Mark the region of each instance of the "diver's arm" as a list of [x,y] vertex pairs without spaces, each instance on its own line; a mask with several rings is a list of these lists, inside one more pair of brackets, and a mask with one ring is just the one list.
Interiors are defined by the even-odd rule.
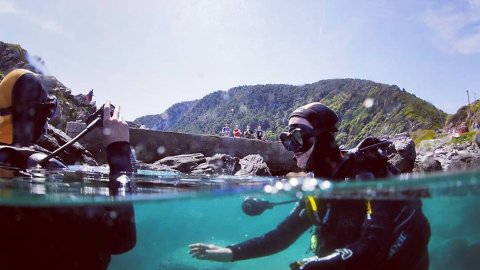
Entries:
[[[120,119],[119,107],[117,107],[111,116],[109,101],[104,107],[103,127],[100,136],[103,143],[106,147],[107,160],[110,168],[110,179],[111,183],[115,181],[119,175],[130,174],[136,171],[135,162],[129,143],[129,131],[127,123]],[[117,204],[103,207],[104,212],[101,223],[107,225],[97,227],[104,232],[98,233],[100,242],[106,245],[107,250],[113,254],[117,254],[128,251],[134,247],[136,243],[136,228],[134,216],[134,209],[132,204]]]
[[265,256],[276,253],[285,249],[289,246],[305,232],[312,224],[307,215],[305,208],[305,202],[302,200],[298,202],[293,210],[286,219],[281,222],[275,229],[259,237],[254,238],[235,245],[228,246],[228,248],[232,250],[233,254],[232,261],[241,260]]
[[115,108],[112,116],[111,113],[110,103],[108,102],[104,105],[103,125],[100,136],[103,143],[106,147],[107,157],[108,163],[110,167],[110,172],[111,178],[123,173],[131,173],[136,171],[134,159],[132,155],[129,143],[129,133],[128,124],[124,121],[120,119],[120,111],[119,107]]
[[114,142],[106,147],[107,159],[108,163],[110,167],[110,175],[113,177],[123,173],[132,173],[136,171],[134,158],[133,157],[130,146],[128,142]]

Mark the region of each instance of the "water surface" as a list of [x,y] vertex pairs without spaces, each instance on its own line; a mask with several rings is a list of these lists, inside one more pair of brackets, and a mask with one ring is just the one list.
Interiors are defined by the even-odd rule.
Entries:
[[280,205],[255,217],[244,215],[240,206],[245,196],[255,196],[275,203],[310,194],[327,197],[346,198],[377,198],[404,199],[409,196],[422,198],[425,214],[431,223],[432,235],[429,246],[432,269],[477,269],[480,262],[480,178],[480,171],[471,171],[452,174],[440,174],[411,177],[402,176],[396,179],[376,182],[338,184],[309,179],[299,179],[221,176],[191,176],[141,170],[133,179],[137,183],[134,187],[121,190],[113,195],[107,184],[106,172],[109,168],[71,167],[71,171],[53,172],[36,172],[36,177],[30,178],[0,179],[0,203],[4,205],[54,206],[63,207],[72,205],[113,204],[131,201],[134,205],[138,239],[135,248],[123,254],[113,256],[109,269],[229,269],[233,270],[248,269],[287,269],[290,262],[312,255],[308,250],[310,232],[306,233],[288,249],[278,254],[262,258],[230,263],[223,263],[195,260],[188,255],[188,244],[202,242],[224,245],[235,243],[260,235],[274,228],[293,209],[293,204]]

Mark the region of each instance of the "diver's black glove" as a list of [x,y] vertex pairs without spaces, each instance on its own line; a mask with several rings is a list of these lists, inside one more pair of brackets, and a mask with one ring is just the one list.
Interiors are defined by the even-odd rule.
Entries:
[[345,261],[352,256],[352,251],[349,249],[343,248],[345,249],[338,249],[333,253],[329,255],[322,257],[315,256],[303,259],[303,260],[295,262],[290,265],[291,270],[340,270],[345,268]]

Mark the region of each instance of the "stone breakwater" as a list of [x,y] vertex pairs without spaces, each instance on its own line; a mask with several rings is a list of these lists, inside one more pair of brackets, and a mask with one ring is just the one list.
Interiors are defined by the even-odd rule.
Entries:
[[[262,164],[265,163],[272,175],[284,175],[289,172],[298,171],[292,153],[285,150],[280,142],[271,142],[242,138],[224,137],[213,135],[200,135],[172,132],[163,132],[151,130],[130,128],[130,144],[134,148],[137,160],[140,161],[140,167],[150,168],[154,169],[154,164],[158,165],[157,169],[168,167],[168,164],[174,164],[180,162],[182,157],[175,162],[168,162],[165,158],[181,155],[191,155],[189,156],[184,156],[183,160],[191,165],[182,165],[193,170],[189,172],[197,170],[216,173],[222,170],[211,164],[219,164],[221,159],[224,164],[229,164],[226,160],[231,158],[238,159],[239,169],[241,168],[240,163],[244,163],[245,168],[254,166],[246,171],[265,173]],[[104,150],[95,134],[90,132],[81,142],[93,155],[99,163],[105,163],[105,155]],[[238,170],[229,170],[237,174]],[[187,172],[180,166],[182,172]],[[204,165],[197,168],[197,166],[204,163]],[[222,153],[225,156],[217,156]],[[193,163],[198,165],[193,167]]]

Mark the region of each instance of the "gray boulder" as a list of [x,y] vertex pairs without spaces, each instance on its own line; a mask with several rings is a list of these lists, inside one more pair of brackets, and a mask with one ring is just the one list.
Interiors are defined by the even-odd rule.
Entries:
[[443,169],[441,163],[432,155],[426,155],[422,160],[419,165],[419,168],[421,172],[427,172],[442,171]]
[[271,176],[271,174],[269,168],[260,155],[249,155],[240,160],[241,169],[237,172],[236,171],[235,175],[242,176],[250,175],[265,176]]
[[226,154],[215,154],[215,155],[209,158],[207,158],[206,166],[212,170],[214,174],[221,174],[232,175],[240,169],[239,158],[230,156]]
[[201,164],[194,168],[191,172],[193,174],[217,174],[232,175],[240,169],[239,160],[238,158],[230,156],[226,154],[215,154],[214,156],[206,158],[206,162]]
[[153,164],[147,166],[153,169],[159,169],[166,170],[165,167],[171,170],[194,174],[215,174],[232,175],[240,169],[239,159],[225,154],[217,154],[211,157],[206,157],[202,154],[197,153],[195,154],[190,154],[167,157],[158,161]]
[[151,164],[145,163],[141,161],[137,161],[136,165],[137,169],[144,170],[162,171],[166,171],[178,173],[180,172],[177,170],[172,169],[168,166],[160,164],[154,164],[156,163]]
[[[96,166],[98,165],[93,156],[90,152],[85,149],[82,145],[77,142],[58,153],[58,157],[62,160],[68,165],[80,164],[84,164],[92,166]],[[40,150],[44,149],[52,152],[72,139],[67,135],[67,134],[51,125],[48,126],[47,134],[44,134],[36,143],[36,148]]]
[[184,173],[189,173],[193,171],[195,167],[199,166],[201,164],[206,162],[206,159],[204,155],[200,153],[196,153],[192,154],[188,154],[166,157],[153,163],[156,165],[162,165],[181,172]]
[[477,133],[474,137],[473,142],[474,140],[475,145],[480,148],[480,133]]
[[393,165],[394,164],[402,173],[411,172],[415,166],[416,154],[414,141],[410,137],[406,136],[396,136],[391,139],[392,143],[388,149],[388,153],[390,161]]

